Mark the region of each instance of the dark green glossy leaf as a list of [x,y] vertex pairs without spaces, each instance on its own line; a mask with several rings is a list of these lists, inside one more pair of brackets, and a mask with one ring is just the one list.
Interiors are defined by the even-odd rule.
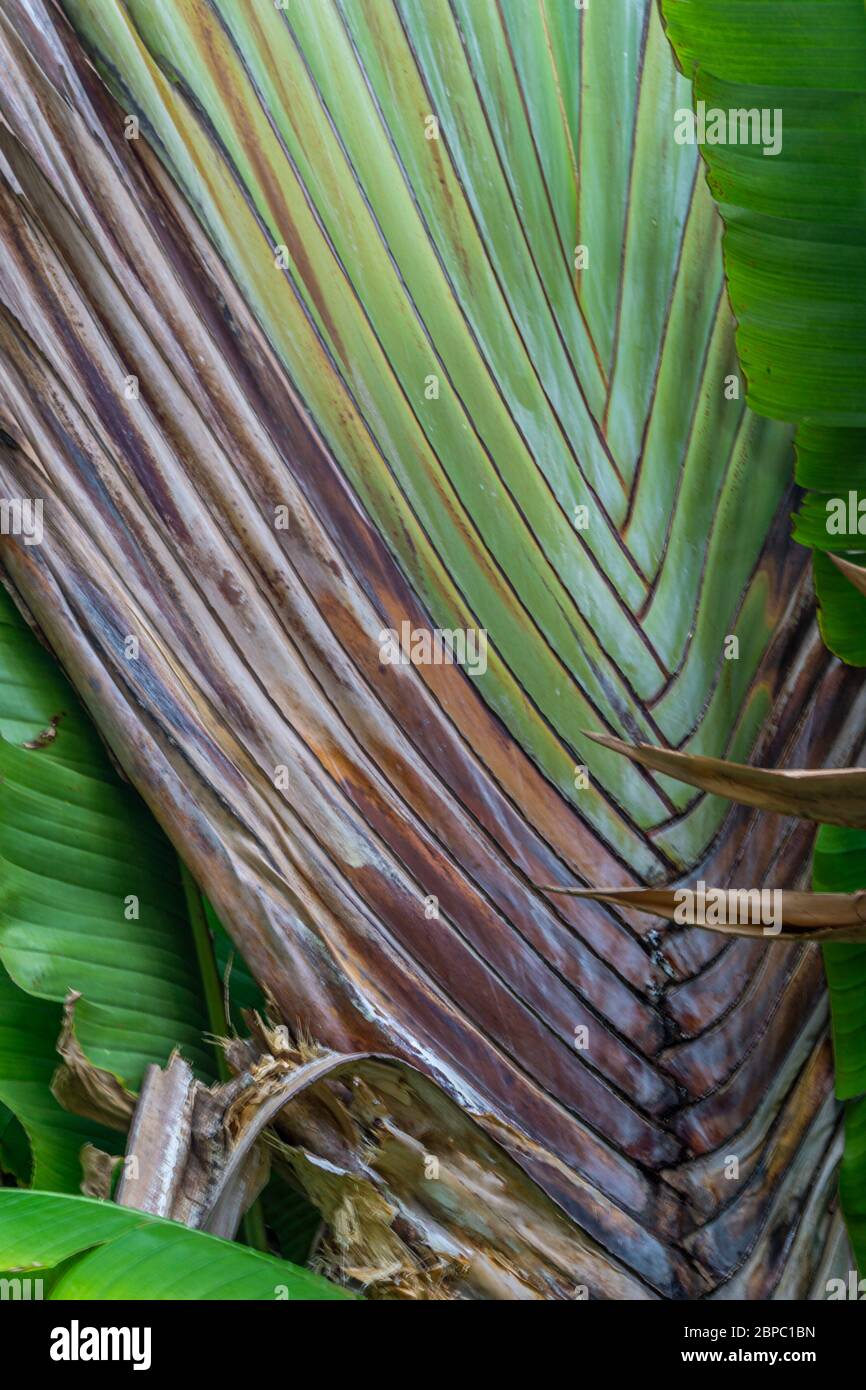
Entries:
[[[706,143],[702,148],[711,188],[727,224],[725,264],[733,309],[738,321],[737,344],[746,379],[749,404],[760,413],[797,423],[798,482],[816,492],[806,497],[796,525],[796,537],[819,551],[856,549],[856,533],[845,546],[828,523],[826,505],[846,498],[852,488],[866,499],[866,399],[866,201],[866,14],[861,0],[803,0],[661,0],[669,34],[685,72],[694,77],[694,100],[711,110],[767,112],[767,134],[778,128],[781,148],[769,154],[761,143]],[[863,664],[866,600],[847,593],[826,561],[816,552],[815,569],[823,636],[832,650],[852,664]]]
[[[831,998],[837,1093],[842,1100],[866,1094],[866,945],[830,945],[823,948]],[[813,866],[813,887],[820,892],[856,892],[866,887],[866,831],[822,825],[817,838]]]
[[137,1211],[84,1198],[34,1192],[0,1190],[0,1268],[27,1272],[65,1266],[47,1294],[52,1300],[334,1300],[350,1299],[353,1295],[319,1277],[273,1257]]
[[840,1172],[840,1196],[847,1228],[859,1271],[863,1274],[866,1270],[866,1096],[847,1103],[845,1122],[845,1149]]
[[26,1132],[14,1113],[5,1105],[0,1102],[0,1173],[13,1177],[21,1185],[29,1184],[32,1173],[32,1154]]

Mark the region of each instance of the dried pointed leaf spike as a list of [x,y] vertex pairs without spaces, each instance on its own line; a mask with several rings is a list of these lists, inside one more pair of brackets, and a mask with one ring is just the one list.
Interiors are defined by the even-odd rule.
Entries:
[[622,888],[579,889],[545,886],[542,891],[569,895],[636,909],[681,925],[698,926],[730,935],[764,937],[770,940],[827,940],[839,943],[857,943],[866,941],[866,889],[852,894],[800,892],[776,889],[721,888],[698,884],[697,889],[684,887],[660,889]]
[[639,765],[738,803],[822,823],[866,829],[866,768],[855,768],[818,770],[764,769],[706,756],[689,754],[641,743],[632,745],[612,736],[586,731],[592,740],[623,755]]
[[866,567],[856,565],[849,561],[830,553],[829,557],[832,562],[860,593],[866,595]]

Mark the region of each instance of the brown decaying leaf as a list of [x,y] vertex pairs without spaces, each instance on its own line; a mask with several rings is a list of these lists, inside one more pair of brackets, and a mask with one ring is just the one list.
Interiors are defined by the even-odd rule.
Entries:
[[74,1022],[75,1006],[80,995],[71,990],[65,1001],[61,1033],[56,1047],[62,1061],[52,1079],[51,1090],[58,1103],[70,1112],[83,1116],[114,1130],[125,1132],[135,1107],[135,1097],[109,1072],[93,1065],[85,1055],[75,1035]]
[[[256,1198],[275,1153],[323,1216],[328,1234],[318,1257],[330,1277],[358,1281],[377,1296],[406,1299],[498,1298],[528,1300],[574,1296],[576,1266],[593,1270],[593,1284],[610,1297],[645,1299],[646,1291],[622,1272],[611,1270],[604,1251],[564,1219],[553,1203],[532,1192],[517,1164],[420,1073],[395,1058],[337,1054],[291,1037],[286,1026],[276,1028],[252,1015],[252,1040],[228,1042],[225,1050],[236,1075],[228,1083],[207,1087],[195,1080],[188,1065],[175,1054],[166,1068],[149,1067],[131,1125],[117,1202],[231,1239],[244,1209]],[[485,1213],[472,1232],[462,1236],[453,1212],[464,1205]],[[418,1200],[419,1179],[427,1185],[423,1201]],[[324,1142],[330,1155],[326,1162],[319,1156]]]
[[49,746],[57,736],[58,726],[65,714],[61,713],[51,717],[48,727],[39,732],[33,739],[24,742],[22,746],[29,750],[37,750]]
[[116,1169],[122,1162],[120,1156],[107,1153],[89,1142],[82,1147],[80,1154],[82,1169],[81,1191],[83,1195],[103,1200],[110,1200],[113,1176]]

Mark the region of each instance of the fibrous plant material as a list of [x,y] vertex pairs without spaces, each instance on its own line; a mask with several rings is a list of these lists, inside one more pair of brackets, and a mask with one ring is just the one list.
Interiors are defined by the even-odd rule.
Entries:
[[[321,1212],[327,1234],[316,1253],[316,1266],[337,1283],[360,1285],[369,1296],[407,1299],[505,1298],[530,1299],[587,1297],[588,1289],[573,1282],[574,1266],[592,1270],[593,1287],[611,1298],[646,1298],[640,1283],[610,1266],[608,1257],[533,1188],[514,1162],[434,1086],[412,1068],[391,1058],[331,1053],[251,1015],[249,1040],[225,1043],[236,1076],[229,1082],[205,1087],[178,1056],[148,1072],[131,1121],[116,1202],[229,1239],[264,1185],[273,1156],[291,1175],[293,1182]],[[93,1149],[87,1164],[88,1183],[109,1180],[116,1160]],[[419,1168],[427,1186],[419,1187]]]
[[[862,688],[827,658],[814,629],[803,556],[788,543],[790,432],[744,409],[721,266],[719,224],[693,149],[671,143],[673,112],[691,100],[650,3],[576,9],[400,0],[323,0],[286,11],[225,3],[68,3],[69,20],[34,0],[0,20],[0,54],[9,77],[0,129],[2,483],[9,495],[45,499],[43,541],[4,538],[7,581],[64,665],[118,759],[188,863],[282,1017],[337,1053],[386,1053],[426,1075],[432,1135],[380,1164],[377,1198],[416,1212],[447,1205],[457,1263],[474,1293],[572,1297],[806,1296],[832,1263],[841,1237],[832,1198],[839,1143],[820,964],[813,950],[654,932],[638,914],[546,894],[536,884],[666,883],[699,867],[708,883],[797,885],[810,835],[690,793],[584,738],[601,721],[613,736],[780,764],[848,762],[862,736]],[[326,1164],[357,1177],[359,1125],[346,1138],[335,1118],[312,1127],[300,1166],[352,1250]],[[492,1255],[486,1204],[499,1197],[528,1279]],[[471,661],[436,660],[435,632],[463,633]],[[85,46],[117,95],[112,99],[85,58]],[[425,1176],[424,1152],[439,1158],[439,1178]]]

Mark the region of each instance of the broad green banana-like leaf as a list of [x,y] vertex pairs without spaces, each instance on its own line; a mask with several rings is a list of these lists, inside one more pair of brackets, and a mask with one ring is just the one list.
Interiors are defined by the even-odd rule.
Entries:
[[[82,1176],[79,1153],[84,1144],[91,1141],[110,1153],[118,1149],[118,1136],[63,1109],[51,1093],[51,1082],[59,1063],[56,1045],[61,1025],[61,1007],[51,1001],[35,998],[18,988],[4,970],[0,970],[0,1096],[5,1112],[19,1122],[26,1136],[23,1151],[20,1141],[16,1149],[17,1160],[12,1169],[17,1180],[25,1185],[30,1182],[62,1192],[79,1192]],[[0,1136],[0,1155],[6,1152],[5,1133]]]
[[[851,1100],[866,1093],[866,945],[828,946],[823,949],[831,995],[837,1095],[842,1099]],[[860,891],[866,880],[866,836],[863,831],[829,826],[822,828],[817,838],[813,866],[813,886],[818,893],[838,890]]]
[[21,1185],[29,1184],[32,1170],[32,1155],[26,1133],[14,1113],[5,1105],[0,1102],[0,1173],[10,1176]]
[[846,1107],[845,1132],[845,1150],[840,1172],[840,1194],[847,1227],[860,1271],[866,1268],[866,1096],[861,1096],[856,1100],[850,1101]]
[[[866,1268],[866,1089],[866,945],[825,945],[824,956],[831,999],[836,1091],[839,1098],[846,1101],[845,1150],[840,1175],[840,1194],[847,1227],[861,1274]],[[866,881],[866,836],[863,831],[827,826],[820,829],[816,842],[813,869],[813,883],[816,890],[837,889],[858,890]]]
[[0,1190],[0,1267],[8,1275],[34,1278],[45,1273],[46,1297],[54,1301],[191,1300],[303,1300],[352,1299],[351,1293],[295,1265],[162,1219],[108,1203],[74,1196],[28,1191]]
[[[76,696],[16,612],[7,595],[0,590],[0,766],[0,879],[2,883],[0,938],[0,1095],[29,1135],[33,1163],[15,1165],[18,1180],[61,1191],[79,1192],[81,1177],[80,1149],[88,1140],[114,1153],[123,1145],[117,1134],[68,1112],[55,1101],[50,1084],[60,1062],[57,1047],[62,1015],[60,1004],[69,988],[81,992],[74,1014],[75,1038],[90,1063],[112,1073],[127,1090],[136,1091],[148,1063],[162,1064],[177,1046],[204,1077],[214,1076],[214,1060],[203,1041],[209,1020],[175,857],[133,790],[122,786]],[[261,998],[212,912],[207,923],[219,945],[215,952],[222,973],[228,971],[234,1009],[261,1006]],[[307,1204],[273,1201],[276,1214],[289,1204],[302,1231],[319,1219]],[[8,1147],[0,1134],[0,1155]]]
[[[592,744],[585,728],[710,756],[818,763],[848,760],[862,703],[858,684],[829,664],[808,615],[802,553],[788,543],[790,431],[745,409],[722,273],[719,222],[693,147],[675,142],[676,113],[691,101],[649,0],[573,6],[546,0],[320,0],[283,7],[216,0],[67,0],[68,25],[33,0],[0,23],[7,82],[0,135],[5,258],[0,265],[3,430],[0,476],[9,496],[46,497],[44,542],[4,541],[8,577],[58,653],[120,761],[156,813],[287,1022],[339,1051],[379,1051],[411,1060],[476,1116],[570,1219],[578,1244],[545,1248],[546,1280],[510,1269],[505,1238],[490,1261],[474,1208],[452,1203],[450,1220],[520,1296],[664,1296],[806,1296],[834,1233],[829,1211],[838,1141],[819,961],[800,947],[769,959],[758,943],[656,933],[637,913],[540,893],[535,884],[663,883],[700,865],[707,882],[797,881],[809,834],[763,823]],[[423,640],[435,628],[464,636],[462,664]],[[325,1160],[337,1162],[346,1141],[319,1135]],[[724,1177],[731,1151],[742,1156],[737,1190]],[[474,1171],[455,1143],[451,1176]]]
[[78,1151],[88,1138],[113,1151],[117,1137],[65,1112],[54,1099],[49,1086],[60,1061],[56,1046],[62,1019],[61,1003],[71,989],[81,993],[75,1011],[75,1036],[92,1064],[114,1074],[128,1089],[137,1090],[146,1064],[165,1061],[176,1045],[208,1076],[214,1069],[203,1040],[207,1024],[175,856],[132,788],[122,784],[71,688],[18,615],[8,596],[0,591],[0,1076],[0,1097],[20,1119],[30,1139],[34,1161],[33,1181],[40,1186],[77,1192],[81,1179]]
[[749,402],[760,414],[797,423],[798,482],[810,489],[797,520],[796,536],[815,549],[815,570],[824,639],[845,660],[864,665],[863,633],[866,598],[842,585],[825,553],[866,549],[866,399],[866,206],[863,191],[866,168],[866,11],[861,0],[818,0],[792,4],[785,0],[661,0],[668,34],[704,112],[764,112],[769,141],[705,143],[710,186],[726,220],[725,262]]

